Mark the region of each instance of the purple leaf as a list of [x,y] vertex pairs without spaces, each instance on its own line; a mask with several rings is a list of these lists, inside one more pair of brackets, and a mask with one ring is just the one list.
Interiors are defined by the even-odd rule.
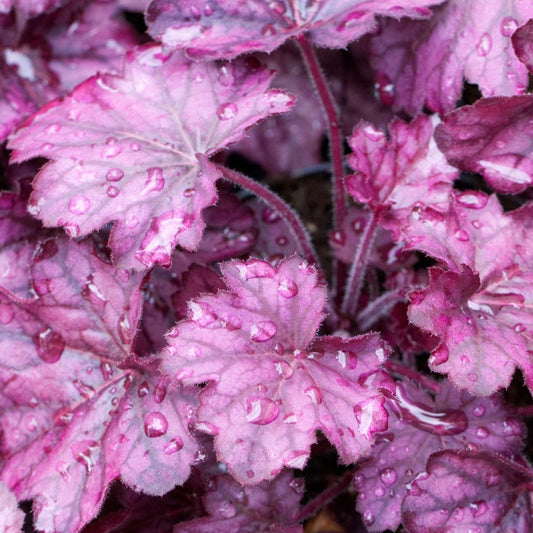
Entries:
[[0,13],[9,13],[12,9],[24,16],[28,16],[33,17],[42,13],[55,9],[68,0],[4,0],[0,5]]
[[218,460],[226,462],[232,475],[242,484],[249,485],[273,478],[283,467],[304,468],[316,430],[320,429],[335,446],[344,462],[353,462],[369,452],[373,434],[385,428],[387,423],[384,400],[377,387],[388,386],[386,377],[380,374],[380,366],[390,351],[375,333],[353,338],[323,337],[313,340],[321,321],[326,295],[324,288],[317,285],[317,276],[314,269],[297,257],[281,260],[277,267],[255,258],[247,262],[233,261],[222,266],[224,280],[229,290],[191,300],[189,319],[181,322],[168,333],[168,348],[162,352],[162,371],[188,383],[212,382],[200,393],[199,428],[214,434]]
[[443,113],[451,111],[461,96],[464,76],[468,82],[478,85],[483,96],[524,94],[528,83],[526,67],[513,55],[510,39],[515,30],[533,15],[533,6],[528,2],[500,0],[491,4],[491,9],[487,10],[484,0],[451,0],[436,9],[433,17],[427,21],[383,21],[380,33],[371,39],[372,64],[377,72],[378,92],[397,110],[403,109],[413,115],[422,111],[425,105],[432,111]]
[[531,515],[531,505],[528,492],[524,484],[531,480],[522,469],[494,454],[488,453],[463,452],[446,450],[432,455],[429,459],[425,473],[414,481],[402,507],[402,515],[404,526],[413,533],[427,533],[431,531],[447,531],[455,533],[473,530],[483,533],[505,533],[512,531],[519,533],[529,533],[533,526]]
[[526,65],[530,73],[533,72],[533,19],[530,19],[513,34],[512,39],[513,47],[516,55],[520,61]]
[[0,515],[0,529],[5,533],[18,533],[22,531],[25,515],[18,507],[16,497],[3,482],[0,482],[0,507],[2,511]]
[[500,97],[481,99],[473,105],[460,108],[447,116],[444,121],[436,130],[435,137],[438,145],[448,159],[450,163],[466,171],[481,173],[496,192],[515,193],[523,191],[533,183],[533,146],[531,141],[533,114],[533,96],[525,95],[508,98]]
[[154,0],[147,9],[146,18],[149,34],[171,49],[183,48],[190,57],[201,58],[231,58],[243,53],[257,50],[271,52],[288,39],[309,32],[310,38],[315,44],[332,48],[341,48],[374,28],[376,15],[384,15],[399,18],[405,16],[416,18],[427,18],[432,12],[425,6],[437,4],[440,0],[406,0],[358,1],[340,0],[334,3],[323,0],[313,0],[304,4],[289,0],[276,0],[269,2],[261,0],[252,0],[238,6],[226,0],[211,0],[202,6],[191,0]]
[[356,201],[369,204],[372,210],[381,212],[381,224],[397,237],[402,226],[413,209],[422,205],[447,212],[448,196],[458,172],[449,165],[437,148],[433,139],[433,127],[432,119],[421,115],[409,124],[395,118],[390,125],[390,141],[385,134],[369,124],[362,122],[357,126],[348,142],[353,152],[348,158],[349,165],[357,172],[347,178],[346,188]]
[[389,424],[387,432],[378,437],[370,459],[362,464],[354,478],[354,483],[359,492],[357,507],[370,531],[396,530],[401,521],[401,505],[410,483],[425,469],[427,459],[432,453],[444,449],[489,450],[510,456],[522,450],[526,429],[510,408],[502,403],[501,397],[497,396],[485,399],[472,397],[467,392],[460,392],[448,382],[443,381],[434,399],[424,390],[418,388],[408,382],[397,384],[396,393],[388,402],[389,412]]
[[197,519],[190,522],[177,524],[173,533],[217,533],[223,531],[229,533],[237,533],[243,531],[266,531],[292,533],[299,533],[303,531],[301,526],[286,527],[295,521],[299,508],[299,502],[304,490],[301,480],[294,478],[289,470],[285,470],[271,482],[263,482],[258,485],[244,487],[227,475],[220,475],[211,479],[209,483],[210,488],[204,497],[204,506],[210,516]]
[[161,495],[186,479],[198,445],[188,432],[187,425],[196,402],[190,392],[170,384],[152,370],[153,362],[140,360],[130,353],[140,313],[140,275],[117,270],[99,258],[90,243],[70,241],[65,238],[44,241],[35,257],[32,271],[33,285],[38,297],[32,300],[15,299],[5,292],[0,293],[1,305],[12,312],[10,318],[3,321],[0,330],[1,359],[0,364],[0,408],[1,446],[4,459],[0,476],[15,492],[19,499],[35,499],[34,510],[37,528],[46,531],[77,530],[96,515],[111,480],[120,476],[125,483],[147,493]]
[[280,91],[266,90],[273,74],[253,60],[244,60],[226,64],[194,64],[180,54],[166,55],[155,45],[128,53],[123,77],[101,74],[78,86],[68,98],[47,105],[11,138],[10,145],[15,150],[13,160],[19,162],[39,155],[52,159],[36,177],[29,207],[48,226],[63,226],[71,236],[85,235],[111,221],[116,221],[110,236],[110,245],[117,265],[122,268],[145,268],[157,263],[169,265],[172,250],[176,244],[191,250],[198,246],[204,227],[200,211],[217,200],[214,183],[221,173],[207,158],[228,144],[241,138],[246,128],[267,115],[287,111],[292,105],[292,98]]
[[521,272],[518,268],[511,268],[485,280],[482,286],[478,275],[473,273],[469,267],[465,267],[461,273],[447,272],[439,268],[430,268],[430,283],[428,288],[411,293],[411,305],[409,309],[409,318],[417,326],[437,336],[441,341],[429,359],[430,368],[436,372],[447,373],[450,380],[458,387],[474,394],[488,396],[503,387],[508,387],[516,366],[521,367],[529,387],[533,382],[533,367],[528,350],[533,322],[529,308],[533,299],[532,286],[533,272]]

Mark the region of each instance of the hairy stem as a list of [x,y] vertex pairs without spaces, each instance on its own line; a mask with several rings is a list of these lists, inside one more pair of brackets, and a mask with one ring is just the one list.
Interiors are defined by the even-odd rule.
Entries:
[[[338,109],[317,58],[313,47],[303,33],[296,38],[311,80],[315,87],[327,121],[330,145],[330,154],[333,170],[332,174],[334,215],[333,230],[342,230],[344,226],[345,212],[345,176],[343,150],[343,142]],[[336,287],[334,293],[339,301],[346,274],[344,266],[337,261],[335,267],[335,282]]]
[[224,178],[233,183],[248,190],[264,201],[266,205],[279,214],[284,219],[297,242],[300,248],[300,252],[307,261],[317,266],[320,279],[324,282],[325,278],[321,269],[319,260],[306,229],[298,215],[283,199],[263,185],[252,179],[236,171],[221,165],[216,165],[223,174]]
[[360,295],[366,270],[369,255],[371,251],[378,225],[379,213],[375,212],[371,212],[370,217],[364,229],[357,247],[354,254],[345,290],[341,308],[342,314],[349,317],[354,317],[357,310]]
[[294,522],[301,522],[308,519],[316,514],[319,510],[348,489],[353,479],[353,471],[351,470],[344,474],[341,478],[336,481],[329,487],[303,507]]

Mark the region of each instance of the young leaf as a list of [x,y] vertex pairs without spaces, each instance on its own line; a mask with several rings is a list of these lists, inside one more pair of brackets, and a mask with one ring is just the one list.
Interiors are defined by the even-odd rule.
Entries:
[[215,447],[218,459],[226,463],[232,475],[242,484],[249,485],[273,478],[283,467],[304,468],[316,430],[320,429],[335,446],[344,462],[353,462],[369,452],[374,433],[386,427],[387,419],[379,387],[388,385],[379,370],[390,349],[375,333],[344,339],[337,337],[321,337],[313,340],[321,321],[326,295],[324,288],[317,285],[317,276],[314,269],[297,257],[281,260],[276,268],[264,261],[253,259],[247,262],[233,261],[222,266],[224,280],[229,290],[199,297],[189,303],[190,315],[168,333],[168,349],[162,351],[162,368],[164,372],[187,383],[211,383],[200,392],[199,425],[215,435]]
[[512,52],[511,37],[516,29],[533,15],[533,4],[517,0],[497,0],[491,4],[491,9],[487,10],[485,0],[450,0],[442,6],[435,8],[433,17],[427,21],[383,21],[381,33],[371,38],[372,63],[377,72],[377,84],[380,91],[385,93],[387,101],[397,110],[403,109],[413,115],[422,111],[425,106],[438,113],[445,113],[454,109],[456,101],[460,99],[463,86],[463,77],[472,84],[477,84],[484,96],[524,94],[527,86],[527,70]]
[[383,0],[379,1],[343,0],[332,2],[325,0],[313,0],[302,3],[294,0],[251,0],[238,6],[227,0],[210,0],[202,6],[191,0],[153,0],[145,14],[150,35],[172,49],[183,48],[190,57],[201,58],[231,58],[250,51],[272,51],[288,39],[309,32],[310,38],[315,44],[332,48],[343,48],[349,43],[374,28],[376,15],[399,17],[427,18],[432,12],[424,6],[439,4],[441,0]]
[[390,138],[370,124],[363,122],[357,126],[348,141],[353,152],[348,158],[349,165],[357,172],[348,177],[346,185],[348,191],[357,202],[369,204],[372,210],[381,212],[380,223],[397,237],[411,211],[422,204],[445,212],[448,206],[448,196],[458,172],[448,164],[437,148],[433,139],[434,122],[431,118],[421,115],[409,124],[395,118],[389,126]]
[[460,392],[447,381],[440,382],[440,390],[433,399],[427,392],[406,381],[396,386],[396,393],[387,403],[389,414],[389,424],[387,432],[378,437],[376,445],[372,449],[371,458],[362,464],[354,478],[354,483],[359,492],[357,507],[370,531],[397,530],[401,521],[401,504],[408,491],[409,484],[426,468],[426,461],[432,453],[444,449],[488,450],[511,457],[522,449],[526,428],[498,396],[485,399],[472,397],[466,392]]
[[528,491],[524,485],[530,480],[523,470],[491,453],[461,452],[448,450],[432,454],[427,465],[427,472],[414,481],[402,507],[402,517],[404,526],[414,533],[425,533],[429,531],[446,531],[452,533],[459,533],[473,529],[482,533],[505,533],[512,531],[519,533],[529,533],[532,527],[531,506]]
[[517,193],[523,191],[533,183],[533,144],[531,139],[533,115],[533,95],[525,95],[508,98],[500,97],[480,99],[473,105],[460,108],[447,116],[442,124],[437,127],[435,137],[438,145],[450,163],[465,171],[481,173],[492,188],[501,193]]
[[147,493],[161,495],[186,480],[198,446],[186,428],[196,401],[192,395],[155,374],[152,361],[141,361],[130,353],[139,318],[141,275],[117,270],[99,258],[89,243],[61,239],[44,241],[35,257],[32,272],[33,285],[38,297],[32,300],[19,300],[2,291],[0,297],[2,307],[11,311],[0,327],[0,382],[1,386],[0,407],[1,446],[4,456],[0,476],[15,492],[19,499],[34,499],[34,513],[37,528],[46,531],[76,531],[96,515],[111,481],[120,476],[125,483]]
[[254,60],[243,60],[232,63],[192,63],[180,53],[165,55],[158,46],[149,46],[128,53],[123,77],[104,74],[95,76],[77,87],[69,97],[46,106],[11,137],[10,147],[14,149],[13,161],[17,162],[38,156],[51,158],[35,179],[29,208],[48,226],[63,226],[71,236],[85,235],[111,221],[115,221],[110,238],[110,246],[118,267],[140,269],[158,263],[169,265],[172,250],[177,243],[191,251],[198,246],[204,226],[200,211],[217,200],[214,183],[220,176],[220,171],[206,158],[228,144],[241,138],[246,128],[268,115],[288,111],[293,100],[282,92],[267,89],[273,74]]

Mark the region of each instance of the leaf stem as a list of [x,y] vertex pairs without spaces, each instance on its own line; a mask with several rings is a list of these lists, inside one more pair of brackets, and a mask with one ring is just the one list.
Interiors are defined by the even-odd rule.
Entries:
[[296,517],[295,522],[301,522],[310,518],[316,514],[320,509],[332,501],[338,496],[347,490],[351,485],[353,477],[353,471],[349,469],[341,478],[337,480],[329,487],[303,507]]
[[379,212],[372,211],[363,231],[362,235],[354,254],[345,290],[341,308],[341,313],[348,317],[354,318],[357,310],[360,295],[363,283],[369,256],[372,248],[378,224],[379,216]]
[[217,164],[218,169],[223,173],[224,178],[233,183],[250,191],[262,200],[274,211],[278,212],[285,221],[300,247],[300,252],[308,262],[316,265],[321,281],[325,281],[325,277],[321,269],[319,260],[315,251],[308,233],[302,221],[293,209],[280,197],[265,186],[241,173],[221,165]]
[[438,382],[427,376],[413,369],[406,366],[398,361],[390,359],[384,363],[385,369],[390,373],[399,375],[407,378],[421,386],[436,393],[440,392],[441,388]]
[[[345,177],[343,147],[343,140],[338,109],[316,55],[313,47],[303,33],[295,39],[298,44],[311,80],[315,87],[327,121],[330,145],[330,157],[332,162],[333,200],[334,209],[333,222],[333,230],[342,230],[344,226],[345,214]],[[340,295],[345,281],[345,270],[338,260],[334,269],[336,273],[335,280],[337,300],[340,300]]]

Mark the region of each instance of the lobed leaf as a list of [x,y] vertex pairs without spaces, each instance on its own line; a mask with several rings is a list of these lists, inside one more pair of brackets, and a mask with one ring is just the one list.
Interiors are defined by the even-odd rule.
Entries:
[[243,60],[232,63],[195,64],[184,58],[181,53],[165,54],[156,45],[135,50],[128,54],[123,77],[107,74],[98,75],[81,84],[65,100],[53,102],[43,108],[12,136],[9,146],[14,149],[13,161],[17,162],[39,156],[51,159],[36,177],[29,210],[48,226],[63,226],[70,236],[85,235],[111,221],[115,222],[110,237],[110,244],[117,266],[124,268],[146,268],[158,263],[168,266],[173,248],[178,244],[192,251],[199,245],[204,226],[200,211],[216,201],[215,182],[222,174],[206,157],[242,137],[246,128],[268,115],[288,111],[293,99],[280,91],[266,90],[273,74],[254,60]]
[[247,262],[233,261],[222,266],[223,279],[229,290],[199,297],[189,303],[190,315],[167,334],[169,346],[162,353],[162,371],[186,383],[209,383],[201,392],[197,428],[215,435],[215,447],[219,460],[226,463],[231,474],[243,485],[254,484],[274,477],[283,467],[304,468],[316,430],[321,429],[338,450],[344,463],[355,461],[369,452],[374,432],[385,429],[387,420],[383,397],[378,389],[387,386],[387,379],[379,370],[389,351],[388,347],[375,333],[351,338],[323,337],[313,340],[321,320],[326,295],[323,287],[318,286],[316,271],[296,256],[280,261],[277,267],[255,258]]

